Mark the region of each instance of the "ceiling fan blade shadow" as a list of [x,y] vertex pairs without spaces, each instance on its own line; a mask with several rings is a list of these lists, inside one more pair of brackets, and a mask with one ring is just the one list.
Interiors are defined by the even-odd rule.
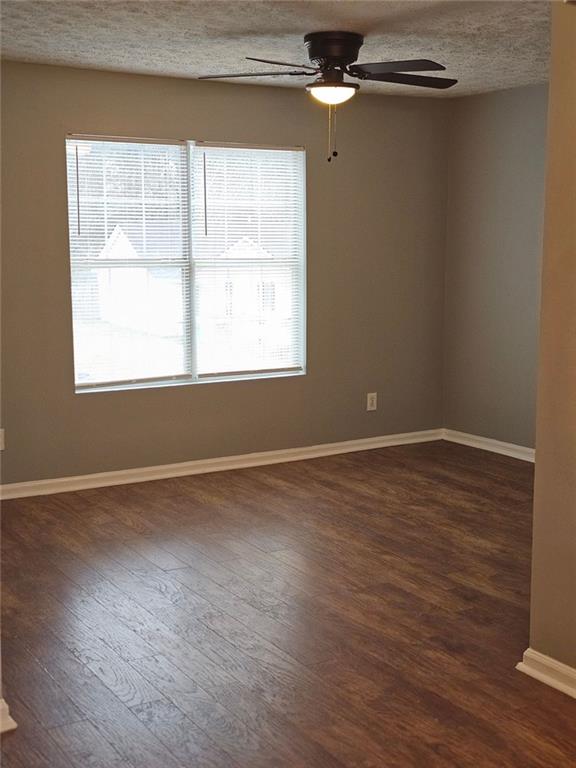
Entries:
[[357,73],[370,75],[373,74],[382,74],[400,72],[425,71],[441,71],[447,69],[442,64],[426,59],[407,60],[356,64],[350,65],[349,71],[355,74]]
[[437,89],[446,89],[455,85],[458,81],[455,79],[423,76],[400,73],[389,73],[391,74],[372,75],[362,79],[369,81],[386,82]]
[[260,77],[295,76],[306,76],[310,77],[315,76],[316,72],[294,71],[276,71],[272,72],[258,72],[236,73],[232,73],[209,75],[196,77],[199,80],[218,79],[237,78]]

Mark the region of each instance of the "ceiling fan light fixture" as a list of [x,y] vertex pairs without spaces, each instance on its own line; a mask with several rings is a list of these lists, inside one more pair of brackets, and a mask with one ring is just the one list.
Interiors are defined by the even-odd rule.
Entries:
[[358,84],[346,83],[339,83],[317,81],[305,87],[317,101],[327,105],[339,105],[351,99],[359,88]]

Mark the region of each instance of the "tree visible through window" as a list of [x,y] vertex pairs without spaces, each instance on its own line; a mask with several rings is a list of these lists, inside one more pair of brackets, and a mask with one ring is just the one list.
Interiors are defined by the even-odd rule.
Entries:
[[75,372],[77,390],[106,386],[140,386],[162,382],[303,372],[304,366],[304,155],[301,151],[208,146],[185,143],[152,143],[74,138],[67,141],[68,186]]

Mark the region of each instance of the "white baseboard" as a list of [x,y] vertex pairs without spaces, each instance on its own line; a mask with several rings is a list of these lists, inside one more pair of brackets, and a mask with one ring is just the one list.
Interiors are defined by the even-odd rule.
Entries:
[[516,665],[516,669],[576,699],[576,669],[554,659],[529,647],[523,654],[523,660]]
[[0,485],[0,498],[7,499],[44,495],[117,485],[135,483],[191,475],[303,460],[398,445],[444,440],[509,456],[530,462],[534,462],[534,449],[447,429],[435,429],[423,431],[397,434],[302,447],[191,461],[172,464],[111,471],[78,476],[66,477]]
[[493,439],[469,434],[449,429],[443,429],[443,439],[447,441],[456,443],[508,456],[533,463],[535,459],[535,449],[500,441]]
[[10,715],[8,706],[4,699],[0,699],[0,733],[4,733],[13,730],[17,727],[16,723]]
[[7,484],[0,487],[1,497],[7,499],[44,495],[101,487],[143,482],[184,476],[296,461],[398,445],[422,443],[441,440],[443,436],[443,429],[430,430],[352,440],[341,442],[216,458],[197,460],[173,464],[104,472],[85,475]]

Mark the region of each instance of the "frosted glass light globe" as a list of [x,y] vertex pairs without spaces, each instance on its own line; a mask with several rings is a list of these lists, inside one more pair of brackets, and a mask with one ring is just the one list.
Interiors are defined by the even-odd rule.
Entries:
[[359,86],[348,84],[335,85],[327,84],[310,84],[307,89],[315,99],[327,105],[336,105],[344,103],[353,97]]

